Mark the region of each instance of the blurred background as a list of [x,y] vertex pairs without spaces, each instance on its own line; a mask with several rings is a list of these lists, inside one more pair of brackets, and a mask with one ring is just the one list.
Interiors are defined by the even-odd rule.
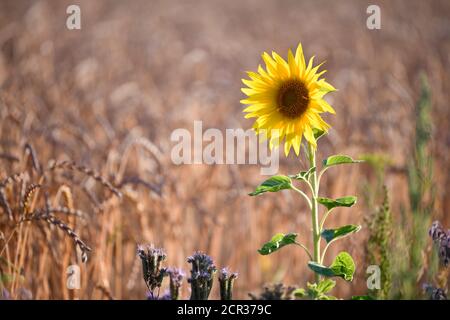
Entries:
[[[366,164],[329,169],[321,187],[322,196],[337,197],[356,194],[360,200],[354,208],[337,210],[329,220],[329,228],[351,223],[364,225],[360,232],[331,247],[331,257],[344,248],[354,256],[358,270],[353,283],[340,282],[332,293],[344,298],[367,292],[365,271],[369,264],[381,264],[386,292],[377,294],[382,297],[407,298],[419,296],[423,282],[447,285],[448,276],[439,271],[428,231],[433,219],[450,228],[449,129],[450,1],[254,1],[76,1],[81,9],[81,30],[66,29],[66,8],[72,1],[0,1],[0,180],[21,172],[22,176],[4,187],[0,215],[0,261],[1,287],[13,298],[145,299],[146,290],[136,252],[137,243],[153,243],[166,249],[168,257],[165,265],[190,269],[185,259],[198,249],[212,256],[217,266],[239,272],[234,296],[247,299],[249,292],[260,292],[266,282],[302,286],[314,276],[306,265],[307,255],[296,247],[287,247],[272,255],[261,257],[256,250],[278,232],[299,232],[299,240],[310,246],[310,219],[306,205],[290,192],[267,194],[256,198],[246,195],[265,179],[257,165],[174,165],[170,159],[172,130],[179,128],[193,129],[194,120],[203,120],[203,128],[250,128],[253,122],[243,118],[241,78],[262,63],[261,52],[274,50],[284,56],[301,41],[307,58],[316,55],[316,62],[326,61],[326,79],[340,90],[326,97],[338,114],[325,116],[332,129],[320,142],[319,159],[338,152],[367,160]],[[84,217],[55,213],[92,249],[86,264],[81,263],[79,251],[64,231],[41,220],[18,224],[28,194],[31,208],[59,205],[82,211]],[[120,202],[96,175],[71,169],[42,171],[54,161],[70,160],[98,173],[124,194]],[[66,267],[73,263],[81,265],[81,288],[74,293],[66,288]],[[307,162],[292,155],[280,159],[280,174],[297,173]],[[367,8],[372,3],[381,7],[381,30],[366,29]],[[181,295],[189,297],[186,283]],[[36,193],[30,185],[41,184]],[[218,297],[217,285],[211,296]]]

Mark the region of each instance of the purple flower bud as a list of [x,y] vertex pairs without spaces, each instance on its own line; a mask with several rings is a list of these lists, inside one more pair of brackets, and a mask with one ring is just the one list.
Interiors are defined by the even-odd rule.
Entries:
[[161,262],[166,259],[166,255],[165,251],[161,248],[156,248],[151,244],[149,245],[138,245],[137,250],[137,254],[140,258],[142,263],[143,274],[144,280],[153,298],[153,292],[156,288],[160,288],[164,277],[167,275],[167,269],[162,267],[161,266]]
[[229,271],[228,268],[224,268],[220,270],[219,274],[220,292],[221,300],[231,300],[232,298],[232,292],[234,280],[238,277],[238,274]]
[[433,240],[437,248],[439,255],[440,260],[443,265],[447,267],[450,263],[450,230],[445,231],[445,230],[442,226],[438,221],[434,221],[429,231],[429,234]]
[[170,282],[170,296],[172,300],[178,300],[179,296],[179,291],[182,284],[182,281],[185,275],[183,271],[181,269],[175,268],[171,268],[166,272],[169,274]]
[[196,252],[186,260],[187,262],[192,264],[191,273],[191,277],[187,280],[191,285],[191,300],[207,300],[211,290],[212,286],[214,273],[216,272],[216,268],[210,256],[200,252]]

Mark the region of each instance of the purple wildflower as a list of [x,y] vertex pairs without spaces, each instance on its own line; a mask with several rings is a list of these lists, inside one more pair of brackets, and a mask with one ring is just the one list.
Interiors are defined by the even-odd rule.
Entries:
[[141,258],[143,270],[143,274],[144,280],[153,298],[154,294],[153,293],[156,288],[160,288],[164,277],[167,275],[167,269],[161,267],[161,263],[166,259],[166,255],[165,251],[161,248],[156,248],[152,245],[138,245],[137,252],[138,256]]
[[212,259],[207,255],[201,252],[197,252],[190,256],[187,260],[187,262],[192,264],[191,273],[191,277],[187,280],[191,285],[191,300],[207,300],[210,293],[212,287],[214,274],[217,270],[214,264]]
[[220,270],[219,274],[220,292],[221,300],[232,300],[232,292],[234,280],[238,277],[238,273],[230,272],[228,268],[224,268]]
[[434,221],[429,231],[429,234],[438,248],[439,257],[442,264],[446,267],[450,264],[450,229],[446,231],[443,227],[438,221]]

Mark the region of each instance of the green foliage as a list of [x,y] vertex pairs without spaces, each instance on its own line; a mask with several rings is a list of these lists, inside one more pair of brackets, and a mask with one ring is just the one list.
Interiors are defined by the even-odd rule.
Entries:
[[369,215],[366,220],[368,226],[369,236],[367,244],[367,261],[369,265],[375,264],[379,266],[381,273],[380,290],[373,290],[369,293],[379,299],[388,299],[389,297],[391,286],[391,243],[390,241],[393,229],[392,220],[389,202],[389,196],[387,188],[384,185],[383,189],[384,193],[384,197],[382,206]]
[[351,256],[346,252],[340,252],[333,262],[328,268],[318,263],[311,261],[307,265],[315,272],[321,275],[328,277],[340,277],[348,281],[352,281],[355,270],[355,264]]
[[331,269],[331,268],[325,266],[319,263],[313,261],[309,261],[308,263],[308,267],[316,273],[323,276],[328,277],[333,277],[337,275]]
[[301,299],[316,300],[336,300],[337,298],[333,296],[326,294],[330,291],[335,287],[336,283],[334,280],[329,279],[325,279],[317,283],[307,283],[307,288],[305,289],[301,288],[294,290],[293,294],[295,298]]
[[301,180],[308,181],[311,175],[316,171],[316,166],[312,167],[308,170],[306,171],[302,171],[299,173],[295,175],[291,175],[290,177],[297,180]]
[[366,153],[368,154],[363,154],[358,157],[363,161],[371,166],[375,171],[378,177],[384,178],[386,168],[387,168],[393,165],[393,161],[388,155],[380,153]]
[[408,181],[410,204],[413,221],[413,228],[411,258],[411,264],[418,266],[422,261],[422,250],[426,242],[427,236],[427,229],[430,224],[434,203],[434,190],[432,182],[433,174],[433,159],[429,151],[429,145],[431,137],[431,93],[426,78],[423,76],[421,94],[416,109],[416,130],[414,147],[412,159],[408,165]]
[[284,189],[288,189],[292,188],[292,185],[291,180],[289,177],[281,175],[277,175],[268,179],[258,186],[254,192],[248,194],[251,196],[255,196],[266,192],[276,192]]
[[315,140],[317,141],[322,137],[327,134],[327,132],[320,130],[316,128],[313,128],[313,132]]
[[416,105],[416,127],[413,148],[411,152],[410,160],[407,166],[410,213],[405,216],[406,222],[410,227],[407,233],[402,230],[398,230],[398,234],[402,232],[407,244],[406,250],[408,254],[406,262],[402,265],[402,269],[398,270],[395,278],[399,281],[399,291],[394,293],[394,297],[400,297],[408,299],[413,299],[422,298],[421,282],[423,282],[425,277],[432,279],[434,276],[432,272],[433,267],[429,265],[429,275],[424,274],[424,266],[428,262],[424,260],[426,256],[425,252],[428,240],[427,234],[431,221],[434,206],[435,192],[433,182],[433,158],[430,147],[432,133],[431,110],[432,106],[431,101],[431,92],[426,77],[422,75],[421,82],[421,90],[419,99]]
[[355,233],[359,231],[362,227],[358,225],[348,225],[335,229],[326,229],[322,231],[321,236],[325,239],[327,243],[329,243],[338,239],[343,238],[351,234],[351,233]]
[[318,203],[322,204],[323,205],[329,210],[336,207],[350,207],[354,205],[357,201],[357,198],[354,196],[345,196],[347,197],[343,197],[335,199],[320,197],[317,198]]
[[[314,271],[315,284],[308,284],[307,289],[296,289],[296,296],[311,299],[336,299],[325,294],[334,287],[335,282],[329,279],[322,280],[322,277],[339,277],[351,282],[355,271],[355,264],[351,256],[346,252],[340,252],[328,268],[322,264],[329,245],[336,240],[357,232],[362,228],[358,225],[348,225],[335,229],[324,229],[325,221],[334,207],[352,207],[358,199],[354,196],[349,196],[332,199],[319,196],[319,186],[322,176],[328,168],[336,165],[357,163],[362,162],[345,155],[334,155],[329,157],[322,162],[323,166],[320,171],[316,164],[316,147],[308,143],[307,149],[309,168],[294,175],[277,175],[270,178],[257,187],[255,191],[248,195],[255,196],[267,192],[275,192],[286,189],[292,189],[305,198],[311,211],[311,218],[313,247],[311,251],[303,244],[296,242],[297,233],[277,234],[268,242],[263,245],[258,251],[261,255],[268,255],[289,244],[295,244],[304,249],[310,258],[308,265],[310,269]],[[309,188],[306,193],[299,189],[292,183],[296,180],[304,182]],[[326,133],[315,130],[314,134],[316,141]],[[319,204],[326,208],[319,222]],[[321,255],[321,239],[325,240],[326,244]]]
[[323,161],[323,166],[325,167],[329,167],[342,164],[346,164],[359,163],[363,161],[361,160],[353,160],[350,156],[342,155],[333,155],[324,160]]
[[279,233],[275,235],[274,235],[271,240],[263,245],[261,249],[257,251],[262,255],[267,255],[272,253],[276,251],[289,244],[295,244],[297,235],[296,233],[289,233],[287,234]]
[[[392,166],[392,161],[388,156],[381,154],[369,154],[361,156],[376,172],[376,183],[368,183],[365,192],[365,201],[372,210],[365,222],[370,233],[366,247],[368,264],[376,264],[380,266],[381,274],[381,290],[369,292],[379,299],[416,299],[423,298],[421,285],[427,277],[429,282],[434,279],[437,269],[437,259],[433,256],[428,259],[426,253],[428,228],[431,223],[435,194],[433,183],[433,159],[430,149],[432,133],[431,108],[431,94],[426,77],[422,75],[420,96],[416,106],[416,127],[412,150],[407,158],[406,170],[400,168],[402,172],[406,171],[408,180],[409,208],[402,208],[400,220],[393,224],[388,193],[384,186],[385,170]],[[389,240],[395,238],[395,243]]]

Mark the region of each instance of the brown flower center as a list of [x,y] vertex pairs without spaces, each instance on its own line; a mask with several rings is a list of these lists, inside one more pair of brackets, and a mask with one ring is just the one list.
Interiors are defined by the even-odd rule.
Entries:
[[296,118],[302,115],[307,109],[309,102],[309,95],[308,90],[305,85],[301,80],[293,79],[294,80],[289,80],[283,83],[279,89],[277,98],[278,106],[280,112],[287,117],[292,118]]

